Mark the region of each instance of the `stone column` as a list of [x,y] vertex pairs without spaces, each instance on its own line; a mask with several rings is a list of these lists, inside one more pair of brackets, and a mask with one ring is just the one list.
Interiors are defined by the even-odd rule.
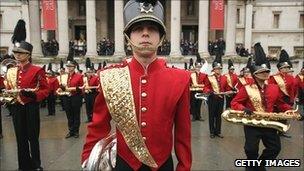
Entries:
[[26,41],[28,42],[32,41],[30,39],[30,34],[29,19],[29,6],[27,2],[26,1],[22,1],[21,10],[22,8],[22,14],[21,18],[25,21],[26,25],[26,32],[27,38],[26,36]]
[[96,29],[96,5],[95,0],[86,0],[86,24],[87,30],[86,35],[87,42],[86,40],[87,47],[87,51],[86,55],[89,56],[97,56],[97,52]]
[[247,0],[246,5],[246,12],[245,29],[245,49],[248,49],[248,52],[251,53],[252,37],[252,22],[253,6],[251,0]]
[[228,0],[227,5],[227,22],[226,31],[227,29],[226,36],[226,48],[225,55],[229,56],[232,55],[236,55],[235,45],[236,33],[236,16],[237,8],[236,10],[237,2],[238,1],[232,0]]
[[179,0],[171,0],[171,51],[170,56],[175,57],[179,57],[181,56],[180,45],[181,26],[181,20],[180,16],[181,8],[181,1]]
[[62,57],[66,57],[68,55],[69,49],[69,41],[68,34],[69,36],[68,18],[68,1],[66,0],[57,0],[57,5],[58,9],[57,13],[58,19],[58,36],[59,50],[58,54]]
[[29,23],[30,31],[30,38],[31,42],[29,42],[33,45],[33,49],[32,56],[33,58],[40,57],[42,57],[41,39],[41,27],[40,16],[39,1],[29,1],[29,17],[30,19],[28,25]]
[[203,0],[199,1],[199,24],[198,31],[199,29],[198,38],[198,53],[203,57],[208,57],[210,56],[208,50],[208,34],[209,16],[209,1],[208,1]]
[[123,30],[124,26],[123,17],[123,11],[124,1],[120,0],[115,0],[114,5],[114,20],[115,22],[114,27],[115,45],[115,49],[114,56],[117,56],[122,57],[125,55],[124,48],[124,39]]

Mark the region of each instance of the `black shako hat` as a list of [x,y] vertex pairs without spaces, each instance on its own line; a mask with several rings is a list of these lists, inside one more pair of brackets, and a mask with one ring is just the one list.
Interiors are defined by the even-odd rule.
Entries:
[[32,44],[29,43],[25,41],[20,41],[22,42],[16,42],[14,45],[14,47],[12,51],[14,52],[25,53],[31,54],[33,49],[33,48]]
[[261,72],[268,71],[270,72],[270,64],[266,57],[266,55],[260,43],[256,43],[254,46],[254,51],[255,59],[254,63],[253,60],[250,65],[250,71],[253,75],[254,74]]
[[150,21],[156,24],[160,30],[161,37],[166,34],[166,28],[164,24],[164,9],[161,3],[157,0],[129,0],[124,7],[124,33],[129,36],[130,33],[134,25],[144,21]]
[[277,65],[277,68],[280,69],[284,67],[291,67],[290,65],[290,61],[288,53],[283,49],[284,50],[281,50],[279,58],[279,61]]
[[228,59],[228,70],[235,69],[233,63],[234,62],[230,59]]
[[222,69],[222,55],[221,54],[217,54],[212,64],[213,69],[219,68]]

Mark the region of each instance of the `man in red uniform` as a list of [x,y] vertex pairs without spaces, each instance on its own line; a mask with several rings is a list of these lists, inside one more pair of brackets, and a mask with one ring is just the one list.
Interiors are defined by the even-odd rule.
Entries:
[[[282,96],[279,89],[277,85],[273,84],[266,84],[265,81],[268,80],[270,71],[267,59],[262,47],[261,48],[260,42],[254,45],[255,54],[256,58],[255,63],[250,66],[250,70],[252,74],[255,81],[254,83],[245,86],[241,88],[235,98],[232,100],[231,105],[232,109],[237,110],[243,111],[250,116],[254,111],[263,112],[274,112],[274,106],[277,106],[279,110],[283,112],[292,108],[286,103],[282,100]],[[245,139],[245,145],[244,147],[247,159],[254,160],[259,159],[263,160],[268,159],[275,159],[279,153],[281,149],[280,137],[278,135],[278,131],[272,128],[265,128],[248,126],[244,125]],[[259,143],[261,139],[265,147],[262,154],[259,157]],[[257,167],[253,168],[249,167],[245,169],[254,171],[261,170],[265,170],[265,167]]]
[[46,74],[47,78],[47,82],[49,86],[49,94],[47,98],[48,113],[48,117],[49,116],[55,115],[56,110],[55,109],[56,95],[56,91],[59,87],[59,82],[55,75],[56,74],[52,71],[51,64],[50,62],[49,65],[48,70]]
[[298,101],[299,104],[303,106],[303,111],[301,112],[304,112],[304,63],[303,61],[302,67],[300,72],[296,77],[296,86]]
[[41,163],[39,145],[40,121],[39,106],[39,102],[47,97],[48,93],[48,87],[45,75],[45,71],[40,67],[34,65],[30,63],[30,60],[33,47],[30,43],[23,41],[15,43],[13,50],[16,59],[19,63],[17,67],[13,67],[8,70],[6,80],[8,85],[7,86],[8,89],[16,89],[21,90],[17,99],[18,102],[12,105],[12,114],[14,127],[17,141],[18,159],[19,169],[24,170],[42,170]]
[[74,137],[77,138],[79,137],[80,117],[80,111],[82,104],[82,92],[81,87],[83,87],[83,76],[80,74],[75,72],[75,69],[77,65],[76,61],[72,59],[68,59],[66,66],[68,71],[68,75],[67,79],[62,79],[59,88],[58,92],[66,91],[70,93],[67,95],[62,96],[64,106],[68,121],[68,127],[69,131],[65,137],[66,138]]
[[[197,59],[195,63],[195,66],[189,66],[190,67],[191,77],[191,82],[192,82],[190,90],[190,112],[192,115],[192,121],[196,121],[196,120],[200,121],[204,121],[201,116],[201,108],[202,100],[200,99],[196,99],[195,96],[196,93],[202,93],[204,88],[204,84],[203,82],[207,76],[207,74],[201,73],[200,70],[202,66],[202,62],[199,54],[197,54]],[[191,64],[193,65],[193,63]],[[192,68],[194,69],[191,69]]]
[[111,127],[110,122],[112,118],[115,121],[117,138],[117,158],[115,170],[123,170],[127,171],[136,170],[174,170],[171,151],[174,144],[175,153],[178,162],[176,170],[185,170],[190,171],[191,165],[191,132],[189,106],[189,90],[190,76],[188,72],[180,69],[166,67],[165,61],[156,56],[157,49],[165,35],[164,17],[163,8],[159,1],[153,2],[149,1],[145,2],[140,2],[132,0],[125,5],[124,12],[124,21],[125,25],[124,30],[125,36],[132,48],[134,55],[130,61],[116,67],[110,68],[100,72],[101,91],[96,98],[93,115],[93,121],[88,126],[88,133],[82,154],[82,162],[85,162],[96,142],[105,137],[110,133]]
[[239,76],[237,85],[236,86],[237,91],[241,89],[244,86],[248,84],[250,84],[254,82],[254,80],[251,75],[250,71],[249,67],[250,68],[252,58],[250,57],[249,56],[246,67],[243,68]]
[[[229,59],[228,62],[228,73],[224,75],[223,80],[223,91],[226,92],[232,91],[236,91],[236,85],[238,81],[238,77],[235,73],[235,69],[233,63],[231,59]],[[226,101],[226,108],[230,108],[230,104],[232,99],[233,99],[234,95],[235,94],[225,95]]]
[[94,68],[91,63],[89,59],[90,58],[87,58],[86,63],[87,72],[85,73],[84,82],[85,88],[84,86],[84,90],[85,96],[84,94],[85,101],[87,118],[87,122],[91,122],[92,120],[93,110],[95,99],[96,96],[98,92],[97,91],[99,84],[99,79],[97,75],[95,75],[94,70]]
[[223,84],[224,79],[222,75],[221,76],[222,68],[222,63],[221,56],[217,55],[213,63],[212,64],[213,69],[212,70],[213,73],[207,77],[206,76],[205,82],[204,80],[205,84],[204,92],[210,94],[208,98],[209,123],[210,137],[211,138],[215,138],[215,136],[222,138],[224,137],[221,134],[221,115],[223,111],[224,99],[225,98],[221,95],[217,95],[222,92],[223,92],[223,88],[224,82]]
[[[2,130],[2,118],[1,113],[2,109],[1,105],[2,107],[2,103],[0,101],[0,139],[4,138],[3,137]],[[4,79],[1,74],[0,79],[0,90],[1,92],[4,88],[5,90]]]
[[[277,74],[270,76],[270,77],[268,81],[270,84],[274,84],[278,85],[279,88],[282,95],[283,100],[290,105],[293,106],[295,99],[296,92],[295,81],[294,77],[290,74],[290,65],[289,56],[285,50],[282,50],[280,54],[279,63],[278,61],[277,67],[279,71]],[[280,135],[286,137],[286,138],[290,138],[291,136],[287,134],[282,132]],[[285,123],[288,121],[284,120],[281,122]],[[276,110],[275,110],[276,112],[278,111]]]

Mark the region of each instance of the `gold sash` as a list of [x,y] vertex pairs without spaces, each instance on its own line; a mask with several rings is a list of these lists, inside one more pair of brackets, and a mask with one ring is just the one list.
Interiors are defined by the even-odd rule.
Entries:
[[276,82],[280,89],[285,95],[289,96],[288,92],[287,92],[285,83],[281,75],[277,75],[273,76]]
[[302,83],[304,80],[304,76],[299,74],[298,75]]
[[13,68],[9,68],[6,75],[7,87],[11,89],[17,89],[17,78],[18,68],[16,67],[11,67]]
[[247,83],[244,77],[240,77],[242,78],[239,78],[239,82],[240,81],[242,85],[246,85]]
[[112,118],[116,123],[117,128],[120,130],[129,148],[138,160],[150,167],[156,168],[158,167],[156,163],[150,153],[144,141],[139,128],[136,116],[136,112],[135,107],[133,96],[131,81],[129,70],[128,66],[121,68],[114,68],[106,70],[100,72],[100,81],[106,102],[108,108]]
[[210,76],[208,76],[208,78],[215,93],[220,93],[220,90],[218,82],[216,78],[216,76],[212,75]]
[[232,88],[233,88],[232,82],[231,78],[229,74],[224,75],[226,76],[228,85]]
[[251,84],[253,85],[246,85],[245,88],[251,102],[255,109],[255,111],[264,112],[264,106],[262,102],[262,98],[261,97],[260,92],[256,84]]
[[59,84],[62,84],[63,86],[67,86],[68,82],[68,74],[61,74],[63,75],[59,75],[57,78],[59,82]]

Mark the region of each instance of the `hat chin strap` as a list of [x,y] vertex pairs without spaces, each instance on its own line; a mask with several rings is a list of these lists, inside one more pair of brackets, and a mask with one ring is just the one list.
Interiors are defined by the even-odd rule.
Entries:
[[124,34],[124,35],[126,38],[128,42],[128,44],[129,42],[131,46],[134,51],[157,51],[158,48],[162,43],[165,37],[164,35],[162,36],[159,43],[154,47],[142,47],[135,45],[135,44],[134,42],[130,40],[129,36],[125,33]]

